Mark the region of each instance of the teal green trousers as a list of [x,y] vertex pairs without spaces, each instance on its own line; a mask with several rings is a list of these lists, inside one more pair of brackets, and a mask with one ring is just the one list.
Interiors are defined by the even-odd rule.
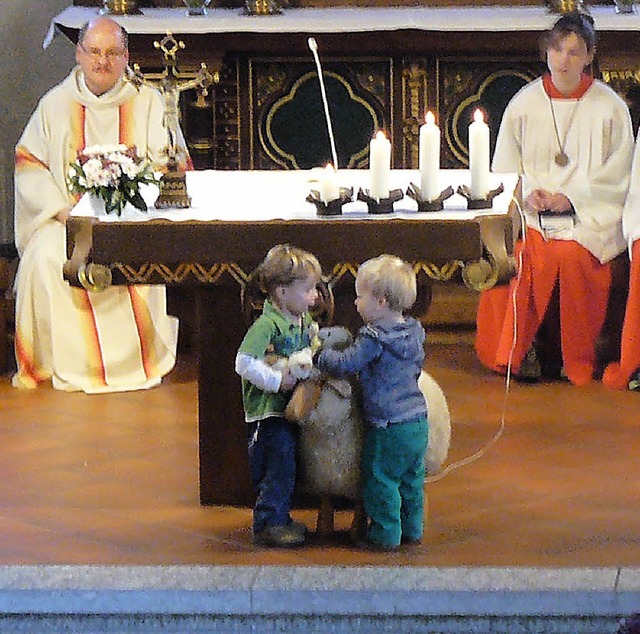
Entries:
[[417,540],[422,537],[424,518],[424,456],[428,439],[428,422],[423,418],[415,421],[389,425],[385,428],[370,427],[366,429],[363,447],[361,475],[364,508],[370,520],[368,539],[379,546],[392,547],[399,545],[402,539]]

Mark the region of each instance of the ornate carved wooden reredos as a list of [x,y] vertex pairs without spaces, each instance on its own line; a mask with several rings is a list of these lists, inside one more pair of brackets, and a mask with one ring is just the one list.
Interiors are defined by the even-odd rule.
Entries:
[[[539,30],[494,32],[488,31],[440,32],[410,30],[321,34],[318,38],[339,163],[342,168],[360,168],[368,166],[368,142],[377,129],[383,129],[392,137],[393,168],[418,168],[418,134],[427,109],[433,111],[442,131],[441,167],[462,169],[468,165],[468,126],[475,108],[482,107],[489,119],[492,150],[506,104],[517,91],[545,69],[538,52]],[[183,70],[197,69],[201,60],[219,72],[220,79],[207,96],[185,91],[181,101],[182,123],[196,168],[224,169],[303,169],[321,165],[332,159],[316,66],[307,45],[308,33],[229,33],[180,35],[187,45],[179,63]],[[640,36],[633,30],[600,32],[599,57],[598,73],[629,102],[635,127],[640,116],[640,66],[631,53]],[[160,65],[153,47],[153,35],[131,34],[131,61],[139,61],[146,72],[157,70]],[[428,5],[460,6],[507,5],[503,0],[477,1],[433,0]],[[182,0],[140,0],[140,6],[182,7]],[[301,0],[289,6],[328,6],[341,3],[327,0]],[[381,0],[358,0],[349,6],[384,6],[390,4]],[[79,5],[100,5],[102,0],[75,1]],[[541,5],[546,3],[526,0],[511,5]],[[229,6],[222,0],[216,0],[216,6]],[[509,12],[508,5],[495,11]],[[230,0],[240,7],[242,0]],[[394,5],[409,3],[398,0]]]

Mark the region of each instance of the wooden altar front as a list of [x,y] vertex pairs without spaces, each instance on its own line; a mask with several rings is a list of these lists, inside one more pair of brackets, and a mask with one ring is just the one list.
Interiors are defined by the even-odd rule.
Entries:
[[[463,212],[463,198],[455,195],[447,212],[418,214],[408,198],[396,204],[396,213],[389,215],[368,215],[362,203],[347,203],[343,217],[316,217],[313,206],[303,201],[310,186],[307,172],[252,173],[206,172],[189,176],[207,184],[206,188],[189,188],[194,200],[193,210],[156,212],[156,219],[142,221],[102,221],[87,217],[71,217],[67,225],[69,261],[65,273],[70,282],[78,284],[77,270],[81,264],[109,270],[114,284],[161,284],[189,286],[194,289],[198,364],[200,499],[203,504],[248,505],[251,501],[239,377],[234,372],[234,355],[247,328],[241,303],[241,294],[252,271],[275,243],[291,243],[317,254],[336,302],[335,322],[356,327],[360,322],[353,305],[353,282],[358,263],[387,251],[398,255],[414,264],[423,294],[433,280],[448,281],[460,269],[465,279],[477,288],[489,287],[500,278],[513,274],[512,250],[513,244],[512,219],[505,213],[517,180],[513,175],[491,175],[495,182],[503,182],[506,192],[496,200],[495,209],[482,212]],[[393,173],[406,183],[418,173]],[[465,178],[466,172],[451,171],[453,182]],[[273,180],[275,187],[266,190],[265,183]]]

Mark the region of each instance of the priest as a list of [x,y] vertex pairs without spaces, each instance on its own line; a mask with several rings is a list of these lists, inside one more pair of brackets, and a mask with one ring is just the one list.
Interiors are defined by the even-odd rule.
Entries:
[[15,239],[20,258],[16,282],[16,327],[15,346],[17,369],[12,381],[15,387],[33,388],[49,380],[57,390],[97,393],[143,389],[158,385],[175,364],[178,321],[167,315],[165,289],[157,286],[113,287],[102,293],[94,293],[69,286],[62,276],[62,266],[66,259],[65,224],[76,201],[67,191],[66,178],[69,167],[81,149],[94,145],[124,144],[137,147],[139,155],[146,155],[157,165],[162,164],[162,151],[167,143],[167,132],[163,126],[164,104],[161,94],[147,86],[135,87],[124,80],[129,58],[127,32],[112,19],[100,15],[80,29],[76,51],[77,65],[65,80],[42,97],[15,149]]

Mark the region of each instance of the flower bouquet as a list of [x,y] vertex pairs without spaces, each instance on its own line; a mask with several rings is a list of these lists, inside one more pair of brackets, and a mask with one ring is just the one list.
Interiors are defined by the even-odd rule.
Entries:
[[80,195],[88,193],[104,201],[106,213],[116,213],[119,217],[127,202],[142,211],[147,211],[147,205],[140,191],[140,184],[157,184],[158,180],[155,176],[151,163],[146,159],[138,155],[136,148],[121,144],[109,146],[92,146],[78,152],[77,159],[70,165],[67,178],[67,186],[70,193]]

